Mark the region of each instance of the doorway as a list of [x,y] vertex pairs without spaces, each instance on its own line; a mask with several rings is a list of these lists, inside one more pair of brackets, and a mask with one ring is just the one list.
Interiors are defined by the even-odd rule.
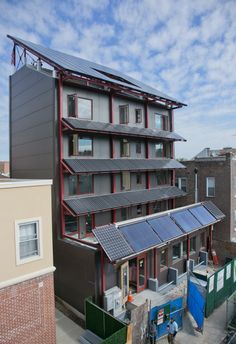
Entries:
[[143,254],[129,261],[129,276],[130,288],[133,292],[137,292],[138,293],[146,289],[147,283],[147,279],[146,254]]

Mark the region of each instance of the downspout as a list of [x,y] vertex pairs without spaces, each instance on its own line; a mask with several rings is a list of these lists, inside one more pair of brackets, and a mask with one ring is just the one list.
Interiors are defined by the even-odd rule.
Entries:
[[196,168],[194,169],[195,179],[195,203],[198,203],[198,168]]

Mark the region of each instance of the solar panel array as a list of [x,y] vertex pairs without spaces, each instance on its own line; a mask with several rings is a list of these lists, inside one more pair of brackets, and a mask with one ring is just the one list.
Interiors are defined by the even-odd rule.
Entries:
[[[169,214],[161,215],[156,214],[155,217],[143,219],[136,223],[118,225],[118,229],[113,225],[101,227],[93,230],[94,234],[106,253],[110,260],[114,261],[145,250],[165,244],[165,243],[178,237],[183,237],[188,233],[197,229],[203,228],[211,224],[218,222],[218,218],[213,216],[203,203],[202,205],[191,206],[187,208],[178,211],[172,210]],[[217,216],[222,216],[223,213],[211,202],[210,207],[216,212]]]
[[219,220],[224,218],[225,216],[222,212],[213,202],[209,201],[203,203],[204,207],[216,218],[219,219]]
[[95,131],[100,131],[110,133],[114,133],[126,135],[131,135],[136,137],[138,136],[154,138],[162,138],[168,140],[180,141],[184,141],[184,138],[177,134],[176,133],[162,130],[154,130],[147,128],[131,127],[127,125],[115,124],[106,123],[93,121],[82,120],[75,118],[64,118],[63,121],[68,124],[75,129],[78,130]]

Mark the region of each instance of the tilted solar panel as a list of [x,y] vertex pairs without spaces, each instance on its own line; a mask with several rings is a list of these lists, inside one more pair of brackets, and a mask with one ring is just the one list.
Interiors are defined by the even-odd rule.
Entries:
[[218,220],[223,219],[225,216],[221,210],[213,203],[210,201],[205,201],[207,202],[203,202],[204,207]]
[[171,218],[167,215],[153,219],[147,220],[147,221],[158,235],[162,241],[164,241],[172,239],[179,236],[184,235],[183,231],[179,228]]
[[202,227],[202,224],[186,209],[184,210],[172,213],[171,216],[171,217],[177,224],[179,226],[186,232],[190,232],[194,230],[198,229]]
[[216,220],[214,216],[204,207],[202,205],[198,205],[198,206],[191,208],[189,208],[189,210],[197,219],[201,224],[205,226],[210,225],[210,224],[215,222]]

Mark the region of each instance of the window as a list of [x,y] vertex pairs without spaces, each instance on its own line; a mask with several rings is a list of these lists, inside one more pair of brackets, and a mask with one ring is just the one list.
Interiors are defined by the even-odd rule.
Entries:
[[92,232],[92,216],[93,215],[89,214],[85,216],[85,222],[86,230],[86,234],[91,234]]
[[209,197],[214,197],[215,195],[215,177],[207,177],[206,180],[206,196]]
[[93,154],[93,142],[92,138],[86,137],[78,137],[78,155],[81,156],[92,156]]
[[122,139],[121,142],[120,153],[121,157],[129,157],[130,155],[130,144],[127,139]]
[[187,178],[185,177],[179,177],[181,178],[177,178],[177,181],[176,186],[180,189],[185,192],[187,192]]
[[131,185],[130,176],[130,172],[122,172],[121,178],[122,180],[121,185],[122,183],[122,190],[130,190]]
[[141,142],[136,142],[136,154],[141,154]]
[[161,203],[159,202],[155,202],[153,206],[153,213],[157,213],[161,211]]
[[165,129],[164,128],[164,120],[163,115],[159,114],[156,113],[155,116],[155,128],[161,130]]
[[68,178],[68,191],[69,195],[76,195],[77,193],[77,176],[75,175],[70,175]]
[[163,185],[168,183],[168,172],[166,171],[157,171],[156,173],[156,177],[157,185]]
[[142,205],[138,205],[137,208],[137,215],[141,215],[142,213]]
[[179,244],[174,244],[172,247],[172,259],[173,261],[180,258],[181,256],[181,243],[177,243]]
[[142,123],[142,109],[135,109],[135,122],[138,123]]
[[71,117],[77,117],[81,119],[85,119],[90,120],[92,119],[92,100],[90,99],[82,98],[75,95],[69,95],[68,98],[68,116]]
[[142,174],[140,173],[136,173],[136,184],[141,185],[142,183]]
[[182,255],[187,255],[187,240],[184,240],[182,243]]
[[42,258],[42,248],[41,225],[41,219],[40,218],[36,219],[33,219],[18,221],[15,222],[16,239],[16,259],[17,265],[25,263]]
[[79,194],[88,194],[93,193],[93,175],[81,175],[78,177],[79,181]]
[[121,208],[121,221],[125,221],[125,220],[129,219],[130,215],[130,208]]
[[73,235],[77,233],[78,231],[78,229],[77,218],[73,216],[69,215],[65,215],[65,233],[68,235]]
[[190,237],[190,252],[192,252],[196,251],[196,237],[192,237],[191,239]]
[[167,266],[167,249],[165,249],[161,251],[160,254],[160,267],[163,268]]
[[201,243],[201,247],[205,247],[205,232],[202,232],[200,238]]
[[163,143],[158,143],[156,144],[155,145],[155,157],[163,157]]
[[129,122],[129,113],[128,109],[129,111],[128,105],[121,105],[123,106],[119,106],[119,112],[120,124],[128,124]]

